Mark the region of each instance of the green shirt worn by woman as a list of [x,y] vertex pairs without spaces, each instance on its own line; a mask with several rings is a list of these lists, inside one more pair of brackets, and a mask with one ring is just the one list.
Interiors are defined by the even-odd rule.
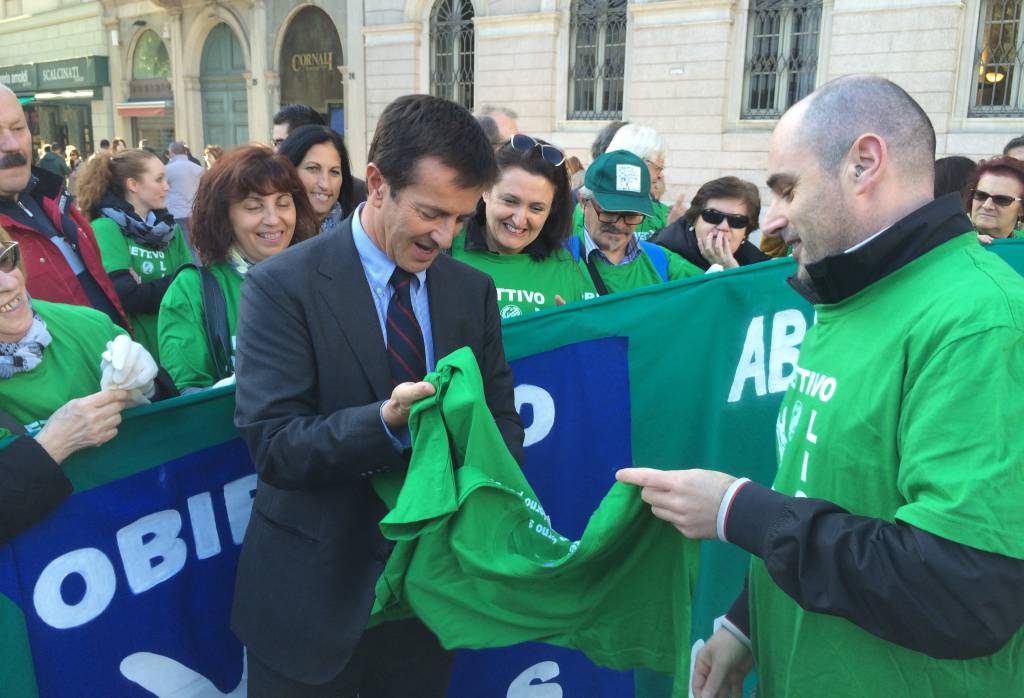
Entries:
[[559,295],[567,304],[597,296],[590,280],[573,260],[568,251],[560,248],[542,261],[533,260],[528,254],[501,255],[484,249],[474,249],[472,243],[467,250],[468,234],[465,230],[453,241],[452,252],[453,257],[491,276],[496,286],[499,311],[502,318],[511,318],[548,308],[556,307],[555,296]]
[[[840,303],[816,306],[817,322],[804,338],[795,374],[781,405],[776,433],[780,467],[772,488],[785,495],[826,499],[857,515],[902,522],[962,545],[1024,560],[1024,438],[1005,438],[1007,424],[1019,417],[1024,396],[1024,282],[1008,265],[979,245],[972,231],[948,241]],[[1024,629],[993,655],[969,660],[936,659],[882,640],[843,618],[805,611],[773,582],[762,560],[755,558],[750,571],[750,603],[754,652],[761,679],[758,696],[769,698],[827,695],[831,697],[898,696],[902,698],[958,698],[962,696],[1024,696]],[[884,594],[885,580],[880,580],[872,593]]]
[[[651,199],[653,212],[651,216],[647,216],[637,227],[635,231],[638,239],[645,241],[658,231],[666,226],[670,207],[657,200]],[[577,203],[573,215],[573,233],[580,236],[584,228],[584,217],[581,206]]]
[[[109,273],[125,270],[132,270],[143,283],[171,276],[183,265],[193,261],[180,227],[176,226],[174,235],[167,247],[162,251],[128,238],[114,220],[106,217],[100,217],[91,222],[101,252],[104,270]],[[135,339],[145,347],[159,363],[158,341],[157,337],[158,315],[154,313],[129,314],[129,320],[134,328]]]
[[[160,307],[158,330],[161,364],[168,372],[179,390],[190,388],[207,388],[217,382],[215,363],[210,353],[205,326],[202,283],[199,271],[194,269],[183,269],[167,290]],[[231,359],[234,360],[235,337],[240,291],[243,278],[229,262],[223,261],[209,267],[224,294],[231,337]]]
[[32,307],[45,323],[53,341],[43,350],[42,360],[35,368],[0,381],[0,405],[31,433],[39,430],[56,410],[71,400],[100,391],[101,355],[106,349],[107,342],[126,332],[114,324],[107,315],[91,308],[32,300]]

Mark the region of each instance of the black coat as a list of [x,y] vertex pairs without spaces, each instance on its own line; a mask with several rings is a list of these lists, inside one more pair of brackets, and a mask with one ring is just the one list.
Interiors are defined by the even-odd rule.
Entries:
[[[392,392],[384,338],[354,241],[349,217],[330,235],[320,236],[289,249],[251,269],[242,290],[237,330],[236,423],[252,454],[260,478],[239,563],[231,627],[253,655],[275,671],[297,682],[316,684],[331,680],[345,667],[364,630],[374,598],[374,588],[391,548],[377,527],[385,511],[370,482],[374,473],[406,467],[409,456],[396,450],[381,422],[380,407]],[[504,356],[494,283],[489,277],[441,254],[426,271],[435,356],[440,357],[469,345],[481,367],[487,402],[513,455],[522,460],[523,427],[514,407],[512,374]]]
[[0,547],[24,531],[39,522],[59,506],[72,493],[72,485],[59,466],[33,438],[24,437],[16,439],[0,450]]
[[[681,218],[654,234],[649,240],[675,252],[702,269],[707,270],[712,264],[704,258],[699,249],[694,228],[685,219]],[[770,259],[759,248],[745,239],[733,255],[740,267]]]

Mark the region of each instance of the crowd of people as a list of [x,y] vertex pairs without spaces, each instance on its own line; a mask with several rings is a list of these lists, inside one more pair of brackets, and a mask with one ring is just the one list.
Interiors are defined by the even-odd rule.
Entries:
[[[250,695],[329,695],[392,670],[386,657],[396,646],[422,657],[410,675],[418,691],[446,684],[450,657],[415,620],[362,631],[386,545],[370,532],[381,513],[368,476],[406,461],[408,409],[433,389],[421,379],[446,352],[468,343],[478,355],[492,411],[513,454],[522,454],[522,427],[512,406],[510,373],[501,346],[499,321],[604,295],[759,263],[793,253],[800,267],[795,283],[816,303],[841,303],[895,269],[873,256],[823,265],[894,239],[907,214],[952,221],[949,234],[969,232],[973,247],[1024,233],[1024,136],[1009,141],[1003,154],[977,163],[958,156],[934,161],[934,142],[924,138],[926,117],[901,90],[877,78],[834,82],[793,109],[780,123],[770,152],[772,205],[764,218],[758,184],[728,175],[704,183],[690,198],[662,203],[670,149],[655,129],[616,121],[597,134],[587,168],[557,145],[519,131],[514,111],[490,107],[475,115],[444,100],[419,96],[399,98],[382,115],[369,150],[365,180],[353,173],[344,140],[308,105],[287,105],[275,116],[269,144],[204,148],[205,167],[178,141],[161,154],[114,139],[86,160],[47,145],[34,168],[31,135],[16,96],[0,86],[0,429],[21,437],[1,452],[0,490],[34,493],[0,509],[0,543],[41,519],[71,491],[59,467],[68,454],[112,439],[125,407],[237,382],[237,422],[262,478],[243,551],[233,626],[250,650]],[[802,606],[849,619],[876,639],[932,655],[934,636],[916,629],[906,637],[907,611],[883,621],[864,599],[822,595],[832,570],[812,553],[825,536],[846,536],[858,546],[879,535],[889,562],[925,579],[926,573],[892,551],[922,545],[934,554],[933,572],[962,579],[953,558],[1005,580],[1022,580],[1019,550],[931,524],[955,516],[940,507],[910,518],[912,532],[878,529],[893,512],[877,510],[868,525],[829,504],[751,486],[719,473],[695,487],[714,501],[695,503],[691,482],[629,471],[621,479],[641,485],[655,512],[692,536],[737,541],[759,557],[780,556],[786,563],[751,575],[763,595],[773,581]],[[829,210],[808,214],[793,199],[812,137],[829,140],[815,120],[848,129],[855,145],[821,170],[841,183],[819,193],[820,203],[852,191],[871,207],[848,210],[850,230],[823,244]],[[750,610],[742,599],[705,653],[701,684],[734,686],[749,667]],[[342,555],[361,578],[351,598],[338,601],[318,560],[295,560],[279,579],[265,561],[282,555],[276,525],[317,539],[325,558]],[[316,578],[318,619],[272,607],[301,569]],[[841,106],[860,97],[921,133],[891,133],[887,151],[859,130],[877,116]],[[788,510],[794,548],[776,553],[759,535]],[[314,629],[340,630],[339,642],[311,650]],[[982,257],[964,247],[973,264],[1000,283],[1009,283]],[[341,480],[352,511],[322,497]],[[982,605],[1000,609],[1005,589],[993,582]],[[855,571],[858,584],[884,572],[867,562]],[[690,523],[691,505],[709,515],[710,529]],[[893,598],[921,597],[921,587],[909,580]],[[903,265],[930,251],[891,249]],[[798,582],[784,576],[800,565],[811,576]],[[999,623],[1017,623],[1021,612],[1005,610]],[[724,501],[734,506],[727,523],[718,510]],[[1019,336],[1004,349],[1020,355]],[[949,654],[967,660],[974,646]],[[770,670],[765,685],[784,686]]]

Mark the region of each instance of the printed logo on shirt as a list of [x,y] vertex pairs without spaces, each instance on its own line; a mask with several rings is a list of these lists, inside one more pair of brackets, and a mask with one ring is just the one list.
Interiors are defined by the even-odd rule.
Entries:
[[641,184],[642,180],[640,168],[636,165],[624,164],[620,164],[616,166],[616,191],[641,192]]
[[508,304],[501,307],[500,312],[501,319],[508,319],[520,316],[523,314],[521,309],[516,305],[512,304]]

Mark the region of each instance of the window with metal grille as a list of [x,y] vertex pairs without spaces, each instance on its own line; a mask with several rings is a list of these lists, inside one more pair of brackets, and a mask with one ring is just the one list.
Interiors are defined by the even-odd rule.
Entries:
[[1022,0],[984,0],[981,5],[973,78],[974,82],[974,97],[968,111],[969,116],[1002,117],[1024,117],[1024,100],[1021,93],[1021,83],[1024,67],[1021,63],[1022,43],[1021,23]]
[[775,119],[796,102],[813,91],[815,86],[822,7],[822,0],[751,0],[748,22],[743,101],[741,119]]
[[622,118],[627,12],[627,0],[573,0],[570,10],[570,52],[568,90],[568,118],[583,120],[609,120]]
[[432,95],[455,101],[469,109],[473,109],[474,89],[474,29],[473,24],[474,12],[471,0],[441,0],[435,5],[430,22],[430,89]]

